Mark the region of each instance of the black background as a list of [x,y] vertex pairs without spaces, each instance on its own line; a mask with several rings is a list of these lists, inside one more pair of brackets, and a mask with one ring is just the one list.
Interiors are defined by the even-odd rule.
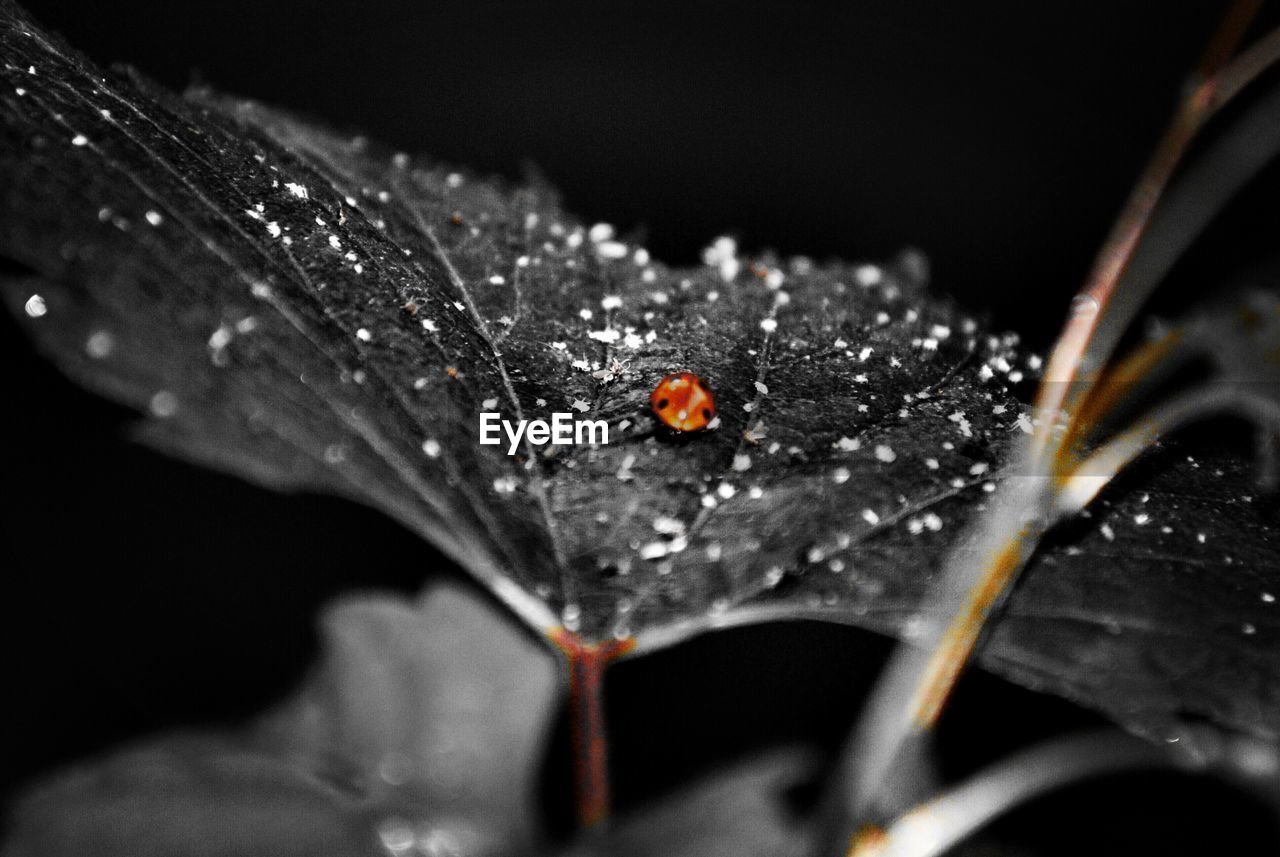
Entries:
[[[1042,346],[1050,340],[1091,258],[1175,103],[1179,87],[1225,6],[1218,2],[1061,4],[1014,2],[729,3],[725,2],[322,2],[242,0],[76,2],[40,0],[26,6],[98,62],[126,61],[174,88],[199,80],[368,133],[397,147],[515,179],[534,167],[563,191],[568,209],[637,235],[668,264],[692,264],[710,239],[729,230],[747,246],[817,257],[879,258],[912,244],[930,255],[935,286]],[[20,724],[0,737],[1,788],[64,760],[164,726],[233,720],[286,693],[312,655],[311,622],[319,602],[351,587],[388,586],[412,592],[428,574],[451,573],[432,550],[372,512],[322,497],[279,497],[135,448],[122,439],[131,415],[80,392],[39,361],[6,318],[0,327],[4,443],[0,484],[5,695]],[[621,800],[624,805],[747,747],[790,735],[830,743],[848,723],[884,644],[853,631],[804,627],[738,632],[619,669],[610,690]],[[978,679],[968,720],[992,747],[1031,735],[1039,715],[1055,724],[1087,719]],[[1256,242],[1258,216],[1201,247],[1183,279],[1238,266],[1240,234]],[[548,795],[559,791],[566,773],[555,760],[547,766]],[[1148,822],[1128,809],[1125,823],[1137,831]],[[669,747],[669,757],[654,765],[652,746]],[[1166,825],[1176,801],[1152,815]],[[549,812],[563,821],[564,807],[548,797]],[[1179,786],[1177,801],[1199,792]]]

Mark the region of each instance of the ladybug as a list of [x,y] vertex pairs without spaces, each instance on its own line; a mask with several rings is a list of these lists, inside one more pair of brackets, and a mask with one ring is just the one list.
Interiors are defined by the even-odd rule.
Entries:
[[716,412],[714,398],[710,390],[702,379],[690,372],[679,372],[666,375],[657,385],[650,396],[651,407],[658,420],[668,428],[678,432],[692,432],[704,429],[715,418]]

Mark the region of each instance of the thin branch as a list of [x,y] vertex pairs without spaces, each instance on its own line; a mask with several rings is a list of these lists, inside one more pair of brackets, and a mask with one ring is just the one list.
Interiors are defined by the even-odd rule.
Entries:
[[[1098,255],[1093,268],[1073,306],[1075,310],[1049,360],[1037,405],[1045,414],[1055,414],[1090,387],[1087,381],[1075,389],[1080,371],[1094,371],[1104,363],[1155,283],[1130,284],[1125,276],[1173,173],[1198,133],[1213,114],[1280,57],[1280,37],[1273,33],[1225,67],[1261,3],[1256,0],[1239,0],[1226,17],[1189,82],[1189,89]],[[1047,427],[1033,437],[1033,453],[1038,456],[1050,450],[1052,437]],[[1123,277],[1125,281],[1124,298],[1117,309],[1111,305]]]
[[1252,420],[1263,430],[1280,431],[1280,400],[1248,392],[1232,386],[1214,386],[1185,393],[1156,409],[1085,458],[1062,483],[1055,506],[1055,517],[1062,518],[1073,514],[1084,508],[1109,481],[1160,437],[1195,420],[1217,413],[1234,413]]
[[1093,433],[1108,419],[1112,417],[1124,401],[1140,400],[1143,395],[1168,379],[1176,369],[1184,365],[1195,353],[1182,330],[1172,330],[1159,339],[1139,345],[1118,364],[1105,372],[1066,428],[1064,436],[1058,441],[1060,449],[1054,470],[1058,474],[1070,468],[1063,465],[1064,458],[1075,453],[1089,442]]
[[1185,757],[1115,730],[1063,737],[1023,751],[995,764],[900,817],[887,830],[869,829],[860,835],[848,857],[940,857],[993,820],[1026,803],[1065,786],[1093,778],[1131,771],[1167,768],[1182,769],[1191,764]]

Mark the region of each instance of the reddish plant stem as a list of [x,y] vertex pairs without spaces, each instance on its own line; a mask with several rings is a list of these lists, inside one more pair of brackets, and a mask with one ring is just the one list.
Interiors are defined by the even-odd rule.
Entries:
[[[1187,83],[1187,91],[1096,258],[1093,267],[1078,297],[1072,314],[1051,353],[1037,397],[1037,410],[1051,415],[1079,403],[1073,400],[1087,396],[1097,378],[1078,379],[1081,369],[1097,373],[1147,295],[1141,293],[1125,307],[1107,310],[1148,226],[1154,212],[1184,155],[1214,112],[1280,57],[1277,33],[1268,35],[1234,61],[1230,62],[1263,0],[1235,0]],[[1032,440],[1034,456],[1062,454],[1061,446],[1053,446],[1050,434],[1054,420],[1048,418]],[[1083,366],[1090,351],[1094,352],[1091,366]]]
[[549,638],[566,656],[569,673],[569,710],[578,821],[583,828],[596,827],[609,818],[611,805],[608,763],[608,742],[604,711],[603,682],[605,668],[609,663],[632,649],[635,643],[633,638],[600,642],[586,642],[573,632],[559,626],[548,633]]

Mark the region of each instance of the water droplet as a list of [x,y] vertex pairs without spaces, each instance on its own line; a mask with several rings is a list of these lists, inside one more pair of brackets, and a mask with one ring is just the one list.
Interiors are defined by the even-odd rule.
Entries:
[[579,605],[571,603],[565,605],[562,611],[562,622],[565,628],[570,631],[576,631],[580,628],[581,614],[581,609]]
[[909,640],[917,640],[923,637],[928,627],[928,622],[926,618],[917,614],[910,617],[904,625],[902,632],[904,639]]
[[169,391],[162,390],[155,393],[150,401],[150,409],[152,414],[159,418],[168,418],[173,416],[178,410],[178,399]]
[[379,762],[378,769],[379,775],[382,780],[390,785],[397,786],[402,785],[413,776],[413,762],[406,754],[395,751],[391,751],[383,755]]
[[415,839],[413,830],[405,820],[393,817],[385,820],[378,826],[377,833],[380,841],[385,850],[390,854],[398,857],[407,853],[414,847]]
[[[434,827],[423,830],[419,835],[417,845],[420,853],[425,857],[462,857],[466,854],[474,852],[474,847],[470,848],[464,846],[462,839],[455,830],[446,829],[441,827]],[[474,833],[467,838],[474,839]],[[474,842],[469,843],[474,846]]]
[[100,330],[91,334],[86,342],[85,348],[88,355],[94,359],[103,359],[109,356],[114,351],[115,343],[114,337],[108,332]]
[[1090,295],[1084,294],[1079,294],[1072,299],[1070,307],[1070,315],[1073,317],[1093,317],[1099,312],[1100,306],[1096,298]]
[[24,306],[24,309],[27,315],[32,318],[40,318],[47,314],[48,310],[45,300],[40,294],[34,294],[29,297]]

